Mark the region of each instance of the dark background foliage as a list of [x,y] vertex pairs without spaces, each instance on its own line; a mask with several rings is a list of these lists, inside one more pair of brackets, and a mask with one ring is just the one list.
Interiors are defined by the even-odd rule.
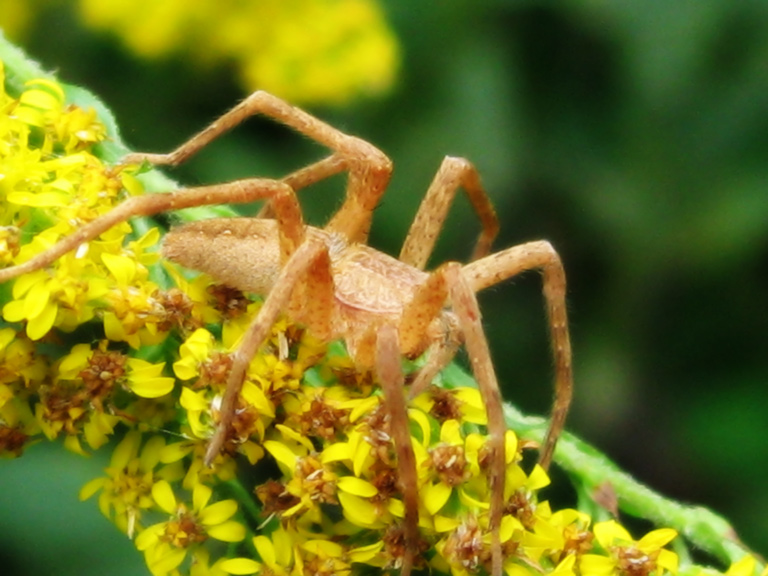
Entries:
[[[569,428],[611,456],[636,477],[680,501],[708,505],[730,518],[747,544],[764,553],[768,548],[767,436],[768,370],[768,268],[768,4],[755,0],[578,2],[492,1],[411,2],[400,0],[385,4],[403,46],[403,71],[391,95],[340,110],[312,109],[317,115],[376,144],[394,159],[396,169],[390,190],[377,211],[371,243],[396,255],[424,191],[445,154],[465,156],[477,164],[500,215],[502,230],[496,248],[544,237],[554,242],[567,268],[577,390]],[[112,37],[83,32],[67,10],[45,13],[24,44],[31,54],[68,81],[99,93],[116,113],[126,140],[138,150],[168,151],[243,97],[227,68],[201,70],[181,57],[151,64],[128,55]],[[20,461],[3,463],[0,473],[0,559],[4,574],[139,574],[141,557],[130,568],[131,546],[98,516],[94,505],[74,502],[78,486],[98,473],[104,462],[92,461],[76,480],[64,473],[80,465],[37,445]],[[529,413],[546,413],[550,399],[551,366],[538,276],[530,273],[480,296],[505,397]],[[220,181],[248,175],[279,175],[321,156],[318,147],[267,122],[253,120],[175,173],[186,184]],[[467,258],[477,226],[465,199],[458,199],[433,261]],[[320,223],[338,206],[342,181],[303,194],[310,222]],[[76,566],[71,556],[99,554],[111,559]],[[91,516],[90,524],[76,525],[82,515]]]

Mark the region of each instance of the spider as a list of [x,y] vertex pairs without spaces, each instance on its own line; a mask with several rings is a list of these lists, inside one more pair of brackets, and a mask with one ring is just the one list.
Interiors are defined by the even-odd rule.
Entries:
[[[557,377],[550,427],[540,452],[540,464],[547,469],[566,417],[572,394],[571,352],[565,305],[565,273],[559,256],[547,241],[530,242],[488,254],[499,227],[497,217],[473,164],[462,158],[446,157],[425,195],[397,259],[366,246],[373,212],[388,184],[392,168],[391,160],[370,143],[342,132],[267,92],[257,91],[169,154],[128,154],[122,162],[176,166],[222,134],[252,115],[263,114],[325,145],[333,152],[326,158],[279,179],[250,178],[225,183],[132,197],[25,263],[0,270],[0,282],[47,266],[61,256],[131,217],[154,214],[194,206],[267,200],[258,218],[219,218],[190,223],[170,231],[164,240],[163,255],[184,266],[205,272],[231,287],[266,296],[262,307],[248,328],[235,354],[219,413],[219,423],[207,448],[206,461],[210,466],[228,439],[247,367],[279,315],[285,313],[323,341],[342,339],[359,369],[373,371],[382,387],[396,453],[405,510],[402,528],[406,545],[400,573],[409,575],[418,549],[418,504],[416,463],[410,440],[401,359],[425,356],[424,364],[410,388],[411,397],[424,390],[464,343],[487,410],[488,424],[491,554],[493,576],[502,576],[502,556],[499,531],[504,506],[505,460],[505,427],[501,397],[475,293],[528,269],[541,269]],[[446,262],[431,272],[423,271],[458,189],[464,189],[482,225],[470,263]],[[323,229],[305,225],[295,191],[343,171],[349,173],[344,203]]]

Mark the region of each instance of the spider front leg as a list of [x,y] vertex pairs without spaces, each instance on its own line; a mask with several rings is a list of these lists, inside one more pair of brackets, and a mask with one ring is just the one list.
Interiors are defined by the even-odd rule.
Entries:
[[[304,310],[303,320],[312,333],[327,339],[330,334],[330,320],[333,302],[333,285],[330,273],[330,263],[327,247],[320,242],[308,240],[295,251],[281,271],[258,313],[251,322],[233,356],[233,362],[227,381],[225,392],[219,410],[219,422],[207,448],[204,462],[209,467],[222,450],[230,430],[237,406],[237,402],[251,361],[268,336],[279,315],[289,309],[294,301],[296,307]],[[308,289],[300,291],[301,286]]]
[[345,201],[326,227],[328,231],[344,235],[351,242],[366,242],[373,212],[391,177],[392,165],[390,159],[370,143],[344,133],[311,115],[264,91],[256,91],[175,150],[166,154],[131,154],[124,160],[134,162],[146,161],[158,165],[177,165],[183,162],[218,137],[253,115],[265,115],[326,146],[335,152],[331,157],[295,174],[302,177],[290,181],[291,175],[285,180],[294,187],[302,182],[311,183],[347,168],[349,175]]
[[0,283],[48,266],[63,255],[96,238],[111,228],[136,216],[149,216],[168,211],[205,205],[232,203],[245,203],[263,199],[272,200],[280,221],[285,224],[281,228],[281,247],[287,256],[302,241],[304,229],[298,202],[291,187],[282,181],[253,178],[215,185],[181,189],[172,192],[148,194],[129,198],[109,212],[90,222],[85,224],[50,248],[23,263],[0,270]]

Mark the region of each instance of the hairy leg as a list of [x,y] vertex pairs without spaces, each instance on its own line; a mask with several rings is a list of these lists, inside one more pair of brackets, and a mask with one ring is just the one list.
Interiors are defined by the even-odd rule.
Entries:
[[515,246],[493,254],[464,266],[463,274],[472,290],[476,292],[527,270],[538,269],[542,271],[543,291],[547,307],[556,374],[555,385],[555,397],[549,429],[540,453],[540,463],[546,470],[551,462],[557,440],[562,430],[569,409],[573,391],[572,356],[565,300],[566,284],[565,273],[559,256],[549,242],[538,241]]
[[391,161],[381,151],[363,140],[343,133],[330,125],[266,92],[256,91],[175,150],[166,154],[130,154],[124,160],[130,162],[146,161],[158,165],[177,165],[183,162],[218,137],[254,115],[267,116],[328,147],[344,160],[349,176],[346,198],[342,206],[328,224],[327,230],[346,236],[350,242],[366,242],[373,211],[388,184],[392,169]]
[[282,181],[255,178],[214,185],[183,189],[165,193],[157,193],[131,197],[126,200],[109,212],[79,228],[76,232],[64,238],[52,247],[21,264],[0,270],[0,283],[22,275],[46,267],[64,254],[95,238],[116,225],[136,216],[149,216],[168,211],[204,205],[231,203],[246,203],[261,199],[279,200],[273,203],[279,219],[285,226],[280,232],[286,254],[292,252],[302,240],[304,231],[299,205],[293,190]]
[[[263,344],[280,314],[287,310],[292,301],[296,297],[297,287],[308,280],[306,275],[320,272],[323,267],[329,267],[327,247],[321,243],[309,240],[300,246],[282,269],[275,284],[258,313],[247,329],[233,357],[233,363],[228,378],[225,393],[219,409],[220,416],[219,423],[206,451],[205,463],[209,466],[221,451],[226,441],[232,422],[248,367],[259,348]],[[322,274],[313,284],[317,290],[313,295],[315,306],[311,309],[317,312],[317,317],[309,310],[304,317],[310,329],[316,329],[321,333],[325,330],[323,326],[327,320],[328,310],[332,303],[332,285],[323,285],[324,278],[329,278],[330,274]]]
[[404,379],[401,367],[401,355],[397,329],[389,323],[380,328],[377,334],[376,351],[376,370],[379,382],[383,389],[385,404],[390,418],[389,429],[394,442],[398,460],[399,481],[404,503],[404,518],[403,525],[405,540],[405,555],[402,561],[401,576],[409,576],[414,562],[414,557],[418,550],[419,535],[418,524],[418,510],[419,506],[416,462],[409,431],[409,423],[406,403],[404,397]]
[[448,156],[444,159],[424,197],[401,250],[400,260],[420,269],[424,268],[431,253],[444,223],[451,205],[459,188],[463,188],[480,220],[482,228],[472,255],[472,260],[485,256],[489,251],[491,244],[498,233],[499,225],[495,211],[482,185],[476,168],[466,159]]
[[[504,503],[505,473],[505,442],[506,426],[504,421],[501,396],[486,339],[480,321],[480,313],[474,292],[463,274],[461,263],[446,263],[432,273],[424,283],[417,289],[412,301],[405,305],[399,327],[400,349],[407,352],[406,343],[415,342],[436,326],[441,327],[445,332],[429,335],[434,339],[425,368],[428,375],[434,375],[450,361],[458,346],[459,334],[463,336],[474,374],[484,401],[488,418],[488,445],[490,449],[490,461],[488,471],[490,494],[489,530],[492,538],[493,576],[502,576],[502,558],[499,532]],[[420,375],[415,382],[411,393],[421,391],[429,382]],[[453,314],[445,313],[444,306],[450,300]]]
[[503,562],[499,533],[504,505],[504,496],[506,472],[505,447],[506,426],[503,414],[502,400],[486,337],[482,327],[480,310],[473,290],[462,272],[461,264],[450,263],[442,267],[450,288],[452,308],[456,315],[463,335],[472,370],[485,403],[488,420],[488,444],[490,448],[490,461],[488,469],[490,492],[489,529],[492,540],[492,576],[502,576]]

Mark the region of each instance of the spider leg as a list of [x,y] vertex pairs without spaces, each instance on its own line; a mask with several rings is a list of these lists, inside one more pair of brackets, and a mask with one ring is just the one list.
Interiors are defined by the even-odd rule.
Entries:
[[430,327],[429,333],[433,340],[425,354],[426,361],[420,369],[410,388],[410,397],[414,398],[423,392],[432,382],[439,372],[453,360],[461,344],[461,331],[456,318],[452,315],[444,314],[442,318],[437,318]]
[[[233,362],[228,378],[225,392],[219,409],[220,419],[205,455],[205,464],[209,466],[222,450],[231,426],[248,367],[259,348],[266,339],[280,314],[285,312],[294,301],[302,301],[300,305],[304,307],[303,317],[308,327],[315,334],[330,334],[330,317],[333,301],[333,286],[330,274],[330,263],[327,247],[320,242],[308,240],[295,251],[282,269],[273,287],[256,316],[248,327],[233,357]],[[298,289],[305,280],[314,291],[302,291]]]
[[566,285],[565,272],[558,254],[548,241],[535,241],[512,247],[463,266],[462,274],[473,292],[489,287],[524,271],[537,268],[541,269],[543,278],[543,290],[549,319],[550,337],[552,343],[556,375],[555,384],[555,396],[549,428],[540,453],[540,464],[546,470],[551,462],[557,440],[562,430],[572,398],[573,386],[571,343],[568,330],[565,297]]
[[[347,168],[343,158],[337,153],[327,157],[306,167],[300,169],[282,178],[282,181],[287,184],[295,191],[297,191],[341,172]],[[255,216],[258,218],[275,218],[275,213],[270,202],[266,202]]]
[[[505,442],[506,426],[503,414],[502,401],[488,345],[481,325],[479,307],[471,286],[463,274],[461,263],[452,262],[445,264],[430,274],[427,280],[418,287],[412,300],[404,308],[399,327],[401,351],[407,355],[409,342],[415,344],[424,334],[425,328],[434,326],[435,322],[444,322],[443,326],[448,332],[428,351],[436,356],[428,360],[429,372],[434,376],[452,358],[461,333],[463,337],[479,389],[485,403],[488,421],[488,446],[490,450],[490,463],[488,469],[490,495],[489,529],[492,539],[492,576],[501,576],[503,564],[499,532],[504,504],[505,474]],[[444,305],[449,299],[455,317],[443,312]],[[415,386],[424,387],[430,381],[417,379]]]
[[460,329],[454,316],[442,313],[449,294],[444,274],[439,270],[429,275],[424,283],[417,287],[413,297],[404,307],[398,327],[401,341],[401,350],[407,356],[412,356],[417,351],[423,350],[422,342],[426,331],[430,343],[426,353],[427,360],[420,370],[410,389],[410,397],[415,397],[425,390],[435,377],[453,358],[461,342]]
[[424,268],[436,242],[456,193],[460,187],[464,189],[481,222],[482,228],[477,240],[471,259],[475,260],[488,254],[491,245],[499,230],[498,218],[487,194],[482,185],[476,168],[466,159],[447,156],[443,161],[427,191],[409,231],[400,253],[400,260],[420,269]]
[[403,395],[404,379],[401,367],[401,351],[397,330],[392,324],[386,324],[378,329],[376,345],[376,372],[384,393],[384,402],[390,418],[389,427],[397,455],[400,487],[403,495],[404,507],[404,518],[405,554],[402,560],[401,576],[409,576],[412,569],[419,542],[418,511],[419,506],[416,462],[409,431],[409,423],[406,403]]
[[294,192],[286,183],[276,180],[255,178],[214,185],[182,189],[166,193],[157,193],[131,197],[126,200],[109,212],[82,226],[47,250],[23,263],[0,270],[0,283],[47,266],[63,255],[75,249],[80,245],[97,237],[114,226],[136,216],[149,216],[168,211],[204,205],[228,203],[246,203],[261,199],[271,199],[280,224],[281,253],[285,259],[303,241],[304,229],[299,204]]
[[256,91],[175,150],[166,154],[129,154],[123,162],[137,162],[146,161],[158,165],[177,165],[183,162],[218,137],[253,115],[267,116],[328,147],[344,159],[349,175],[345,202],[326,227],[328,231],[345,235],[350,242],[366,242],[373,211],[388,183],[392,169],[392,163],[381,151],[363,140],[346,134],[309,114],[264,91]]

